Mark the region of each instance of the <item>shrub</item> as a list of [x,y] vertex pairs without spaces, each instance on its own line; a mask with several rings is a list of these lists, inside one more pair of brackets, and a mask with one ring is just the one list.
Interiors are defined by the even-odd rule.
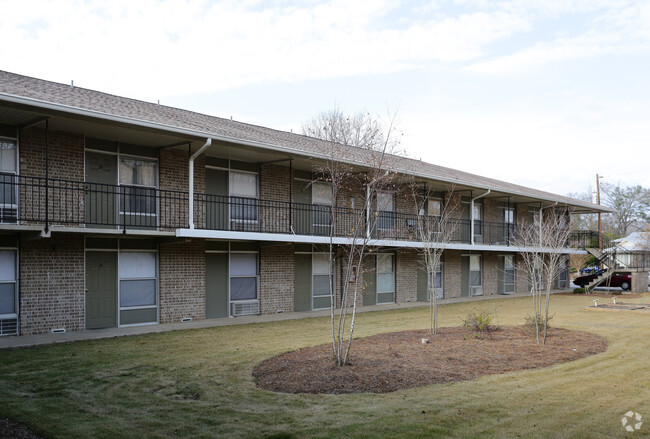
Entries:
[[485,335],[489,336],[499,328],[493,322],[494,318],[494,314],[484,310],[476,310],[478,311],[471,312],[464,318],[462,324],[476,336],[480,338]]
[[[525,331],[536,335],[536,326],[535,319],[536,321],[535,315],[529,314],[525,317],[524,325],[523,326]],[[541,331],[544,326],[544,315],[537,315],[537,324]],[[550,320],[554,317],[550,315],[549,316],[547,324],[547,328],[551,328]]]
[[585,294],[586,292],[585,288],[576,288],[573,290],[573,294]]

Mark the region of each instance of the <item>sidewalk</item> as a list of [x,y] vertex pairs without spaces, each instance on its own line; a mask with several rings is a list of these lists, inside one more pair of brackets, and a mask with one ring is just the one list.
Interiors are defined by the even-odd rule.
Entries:
[[[117,337],[138,335],[188,329],[196,329],[235,325],[323,317],[331,315],[329,309],[325,310],[254,316],[247,316],[232,318],[209,319],[182,323],[173,323],[155,324],[143,326],[120,327],[52,334],[52,333],[33,335],[0,337],[0,350],[11,349],[88,340],[106,339]],[[357,308],[358,313],[404,309],[429,306],[428,302],[407,302],[394,304],[365,306]],[[505,299],[515,297],[527,297],[530,293],[516,293],[509,295],[496,295],[476,297],[467,297],[447,299],[439,299],[437,304],[442,305],[471,301],[475,302],[494,299]]]

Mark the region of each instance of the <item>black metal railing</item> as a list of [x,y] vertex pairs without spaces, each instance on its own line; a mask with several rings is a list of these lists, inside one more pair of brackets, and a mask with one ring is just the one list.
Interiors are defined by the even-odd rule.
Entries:
[[[0,223],[41,224],[104,228],[110,227],[161,230],[171,230],[189,227],[189,193],[142,186],[106,184],[0,173]],[[346,237],[362,236],[369,231],[374,239],[417,241],[417,221],[424,219],[415,214],[357,209],[233,196],[212,195],[199,193],[194,195],[194,225],[196,229],[282,234]],[[517,228],[512,224],[475,221],[473,232],[474,244],[514,246]],[[453,228],[450,243],[472,243],[472,229],[470,220],[452,220]],[[586,240],[588,235],[581,235],[572,241],[575,245],[578,239]],[[436,217],[423,217],[427,221],[436,221]]]
[[148,187],[94,183],[39,177],[20,176],[11,174],[0,174],[0,223],[8,223],[62,225],[84,227],[106,227],[164,229],[173,229],[187,226],[188,218],[188,196],[185,192],[165,190]]

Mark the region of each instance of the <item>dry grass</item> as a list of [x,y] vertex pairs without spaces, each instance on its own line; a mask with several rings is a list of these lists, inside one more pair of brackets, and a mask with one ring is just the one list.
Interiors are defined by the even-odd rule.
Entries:
[[[648,347],[650,316],[645,314],[595,313],[583,309],[592,302],[589,297],[558,296],[552,298],[553,326],[595,333],[607,338],[608,348],[605,353],[540,369],[484,376],[475,380],[433,385],[383,394],[321,395],[279,394],[258,389],[251,374],[262,361],[286,351],[327,343],[329,331],[328,319],[312,319],[187,331],[22,350],[0,352],[0,415],[24,423],[42,436],[66,438],[167,437],[207,438],[212,437],[383,437],[623,437],[621,418],[627,410],[635,410],[650,420],[650,358]],[[427,328],[427,308],[361,314],[357,325],[359,337],[388,332]],[[531,309],[530,299],[517,298],[482,303],[496,309],[497,325],[520,325]],[[458,326],[475,304],[444,305],[440,310],[440,326]],[[634,436],[650,435],[650,421]],[[648,295],[636,301],[650,302]]]

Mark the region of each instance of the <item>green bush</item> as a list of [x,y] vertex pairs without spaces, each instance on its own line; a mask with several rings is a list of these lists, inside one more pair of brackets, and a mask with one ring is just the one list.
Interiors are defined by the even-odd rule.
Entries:
[[576,288],[573,290],[573,294],[585,294],[586,292],[585,288]]
[[478,310],[469,313],[463,320],[462,324],[477,337],[490,336],[494,331],[498,330],[498,326],[494,324],[494,314],[485,310]]
[[[525,331],[536,335],[536,326],[535,319],[536,321],[535,315],[528,314],[525,318],[523,327]],[[537,324],[540,330],[542,330],[544,326],[544,315],[537,315]],[[550,320],[554,317],[550,315],[549,316],[547,324],[547,328],[551,328]]]

